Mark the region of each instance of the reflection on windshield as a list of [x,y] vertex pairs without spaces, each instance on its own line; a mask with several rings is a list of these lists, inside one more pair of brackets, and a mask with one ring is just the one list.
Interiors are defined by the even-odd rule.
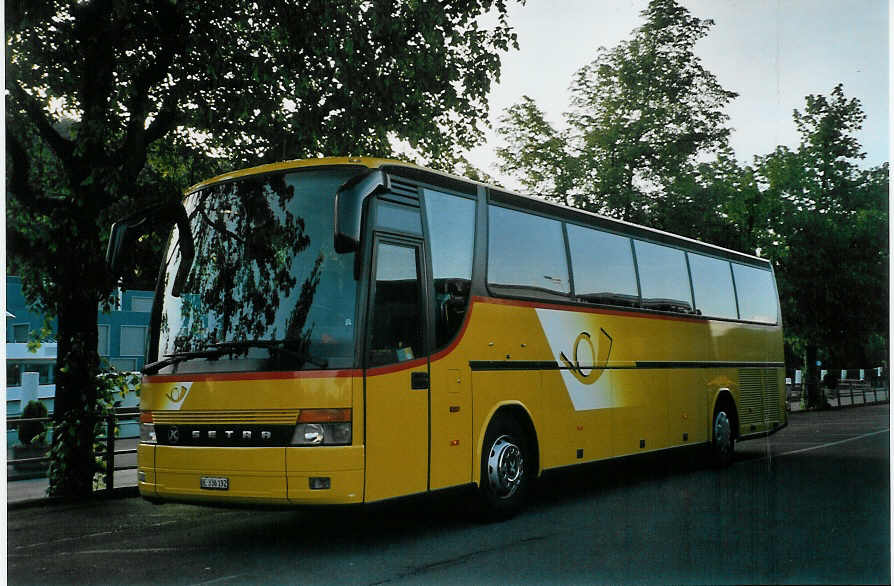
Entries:
[[[262,344],[242,346],[233,354],[241,358],[220,366],[227,369],[287,370],[311,368],[321,360],[331,368],[345,368],[353,365],[353,330],[356,283],[353,278],[354,253],[336,254],[333,248],[333,203],[335,192],[357,169],[351,167],[250,177],[210,187],[190,195],[186,203],[195,243],[195,259],[181,296],[173,298],[170,289],[180,258],[175,231],[166,272],[165,293],[160,323],[159,358],[169,354],[199,351],[226,343],[264,340],[277,341],[277,353]],[[194,359],[177,365],[180,371],[200,367]]]

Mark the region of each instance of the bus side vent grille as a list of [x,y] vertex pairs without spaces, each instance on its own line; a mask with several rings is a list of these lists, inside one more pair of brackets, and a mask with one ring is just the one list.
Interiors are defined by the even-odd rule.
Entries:
[[738,411],[740,423],[744,425],[760,423],[763,419],[763,404],[762,400],[763,388],[763,369],[749,368],[739,370],[739,404]]
[[[391,189],[391,195],[410,199],[418,206],[419,196],[417,185],[392,176],[390,177]],[[401,202],[405,204],[410,202]]]
[[776,369],[764,369],[764,379],[767,399],[765,403],[765,418],[767,422],[780,422],[783,420],[782,407],[780,399],[780,388],[778,382],[778,375]]

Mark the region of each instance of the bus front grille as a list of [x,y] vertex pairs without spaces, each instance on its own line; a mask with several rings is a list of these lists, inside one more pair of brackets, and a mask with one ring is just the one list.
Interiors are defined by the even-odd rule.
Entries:
[[154,423],[164,425],[197,425],[220,424],[244,424],[295,425],[299,411],[298,409],[265,409],[263,410],[214,410],[192,411],[156,411],[152,412]]

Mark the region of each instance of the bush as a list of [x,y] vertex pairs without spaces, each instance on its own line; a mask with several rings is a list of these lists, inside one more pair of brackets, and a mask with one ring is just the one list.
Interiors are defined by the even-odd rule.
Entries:
[[[40,444],[44,443],[47,427],[47,423],[42,421],[24,422],[19,425],[18,430],[18,435],[20,443],[27,446],[33,443]],[[48,416],[48,411],[45,405],[41,402],[37,400],[32,400],[27,403],[22,413],[22,418],[26,419],[31,418],[42,418]]]

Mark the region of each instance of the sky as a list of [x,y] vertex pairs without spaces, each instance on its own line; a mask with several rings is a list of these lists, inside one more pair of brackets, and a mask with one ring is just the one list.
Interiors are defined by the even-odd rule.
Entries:
[[[727,108],[733,130],[730,141],[740,163],[751,163],[754,156],[770,153],[778,144],[797,147],[799,140],[791,115],[794,109],[803,110],[807,94],[830,94],[837,83],[842,83],[846,97],[859,99],[867,116],[858,138],[867,156],[860,166],[871,167],[889,160],[890,131],[889,114],[889,0],[679,0],[694,16],[715,21],[707,36],[696,44],[696,53],[724,88],[740,94]],[[639,14],[646,6],[648,0],[527,0],[526,6],[512,5],[509,18],[517,33],[520,50],[504,54],[501,81],[493,87],[490,99],[490,120],[494,128],[487,133],[487,143],[469,153],[470,162],[512,188],[519,186],[495,168],[495,150],[501,144],[495,130],[502,112],[525,95],[532,97],[553,125],[559,127],[569,102],[569,87],[573,73],[594,58],[599,47],[614,47],[643,22]]]

